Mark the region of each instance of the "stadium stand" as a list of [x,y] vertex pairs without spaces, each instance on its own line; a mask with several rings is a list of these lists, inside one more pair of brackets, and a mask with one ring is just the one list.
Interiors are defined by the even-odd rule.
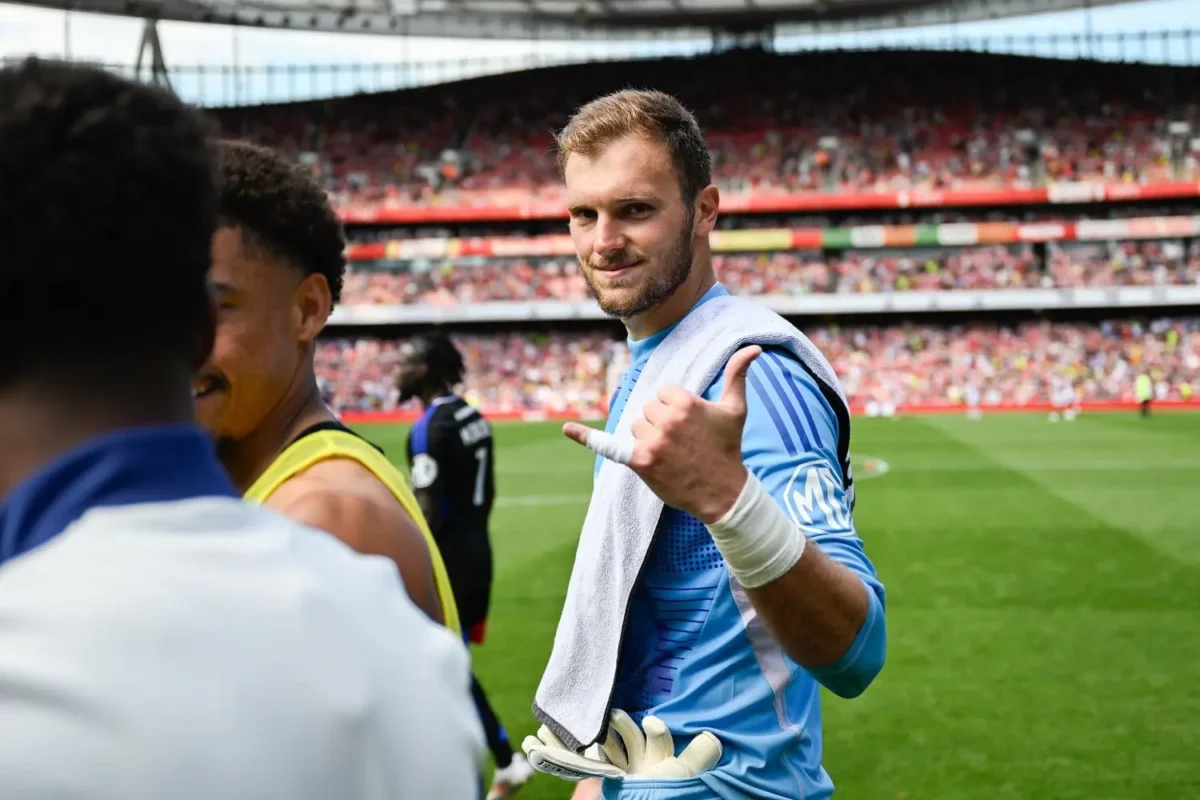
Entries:
[[[792,55],[739,51],[704,58],[576,65],[513,73],[408,91],[216,112],[224,132],[277,146],[314,170],[348,225],[350,266],[342,310],[317,356],[323,389],[331,403],[350,418],[400,414],[391,380],[399,343],[413,323],[451,322],[468,359],[468,397],[497,416],[601,416],[628,352],[610,325],[563,327],[590,303],[563,221],[561,187],[553,165],[551,134],[576,106],[605,91],[636,85],[672,91],[694,110],[707,132],[723,197],[722,218],[712,240],[719,277],[731,290],[772,305],[806,299],[801,325],[830,357],[857,412],[956,407],[968,385],[978,389],[987,408],[1044,406],[1056,381],[1070,379],[1084,403],[1130,403],[1135,375],[1149,369],[1160,399],[1194,403],[1200,386],[1200,194],[1197,141],[1173,133],[1171,123],[1200,123],[1196,70],[951,52],[815,53]],[[924,304],[868,308],[873,317],[829,321],[867,298],[924,297]],[[932,295],[961,297],[970,311],[950,320],[922,315],[945,309]],[[993,309],[980,297],[988,293],[1008,297]],[[1051,320],[1037,316],[1047,303],[1058,311]]]
[[[819,252],[776,252],[715,256],[718,278],[733,292],[747,296],[858,293],[918,290],[997,289],[1147,285],[1200,285],[1200,247],[1171,241],[1078,244],[1053,248],[1048,270],[1042,271],[1030,246],[858,252],[828,260]],[[360,269],[353,272],[345,283],[344,302],[349,305],[424,304],[448,305],[508,300],[533,300],[585,301],[589,294],[573,258],[475,260],[475,264],[452,261],[436,262],[421,270]]]
[[[554,202],[561,192],[553,164],[551,134],[577,106],[598,94],[632,85],[651,85],[674,94],[696,111],[715,156],[715,180],[727,195],[812,191],[884,192],[915,188],[969,190],[1036,185],[1043,180],[1098,180],[1142,184],[1195,174],[1196,158],[1190,151],[1173,155],[1167,122],[1196,119],[1194,70],[947,52],[819,53],[780,55],[750,50],[703,58],[575,65],[496,76],[421,90],[268,108],[226,110],[219,117],[227,134],[262,140],[308,162],[338,202],[394,205],[523,205],[533,197]],[[1031,144],[1019,138],[1025,129],[1037,133]]]

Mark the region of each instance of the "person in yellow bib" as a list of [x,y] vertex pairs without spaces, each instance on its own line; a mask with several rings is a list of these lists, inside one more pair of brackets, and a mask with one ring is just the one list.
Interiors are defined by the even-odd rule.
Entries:
[[270,149],[227,140],[219,145],[221,178],[220,221],[214,238],[211,280],[218,307],[216,342],[211,356],[195,375],[193,386],[198,421],[215,437],[219,457],[245,499],[273,508],[299,522],[330,533],[360,553],[384,556],[395,562],[411,599],[431,617],[462,636],[457,610],[441,555],[413,494],[403,476],[376,447],[343,426],[322,398],[314,367],[315,341],[340,296],[345,266],[343,230],[322,189],[301,169]]
[[1135,382],[1135,392],[1137,401],[1140,406],[1140,413],[1142,417],[1148,417],[1150,414],[1150,409],[1153,393],[1152,378],[1148,373],[1144,372],[1137,375]]

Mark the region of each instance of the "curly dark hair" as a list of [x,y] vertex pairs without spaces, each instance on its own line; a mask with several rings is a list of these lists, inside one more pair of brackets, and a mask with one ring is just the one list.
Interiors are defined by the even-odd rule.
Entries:
[[446,386],[454,386],[462,381],[465,371],[465,365],[463,357],[449,336],[443,330],[436,330],[416,336],[413,340],[414,360],[427,366],[426,382],[436,390]]
[[210,124],[202,114],[166,91],[124,79],[99,68],[32,58],[0,70],[0,293],[5,307],[0,322],[6,368],[0,374],[0,385],[51,377],[76,379],[79,368],[103,375],[105,368],[186,358],[189,371],[213,326],[207,281],[217,214],[216,160]]
[[223,140],[218,144],[222,182],[220,202],[220,222],[222,226],[240,228],[245,246],[256,248],[301,270],[305,275],[320,274],[326,277],[334,304],[340,301],[346,263],[344,230],[324,191],[304,169],[271,149],[242,141]]

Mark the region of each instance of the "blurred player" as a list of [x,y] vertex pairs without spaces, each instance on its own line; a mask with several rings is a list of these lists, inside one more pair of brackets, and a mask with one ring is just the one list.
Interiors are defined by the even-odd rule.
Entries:
[[[853,525],[849,410],[828,364],[790,325],[788,348],[743,347],[699,394],[665,385],[635,410],[629,440],[612,438],[648,370],[665,368],[656,352],[687,349],[672,332],[720,330],[732,314],[740,326],[770,318],[773,332],[787,323],[730,295],[715,279],[709,242],[719,206],[708,147],[691,114],[667,94],[629,91],[601,98],[580,109],[558,139],[572,233],[582,272],[602,310],[624,322],[634,360],[611,404],[606,434],[571,422],[563,432],[597,452],[597,488],[588,511],[611,534],[615,526],[651,542],[644,561],[630,563],[624,551],[632,540],[607,535],[597,553],[628,569],[624,576],[599,573],[577,556],[555,644],[534,708],[544,727],[524,744],[535,766],[562,775],[607,777],[582,782],[576,796],[628,800],[724,798],[828,798],[833,786],[823,767],[819,685],[844,698],[861,694],[881,669],[885,652],[884,592]],[[657,523],[639,517],[627,528],[618,508],[632,498],[603,495],[602,486],[629,484],[628,472],[604,460],[625,464],[663,503]],[[613,608],[606,586],[633,584],[622,619],[592,619],[589,607]],[[619,641],[597,653],[604,660],[590,666],[574,657],[615,626]],[[602,760],[589,744],[606,742],[605,732],[620,739]],[[596,540],[586,520],[579,548]],[[687,320],[694,313],[707,322],[699,329]]]
[[1151,408],[1151,404],[1153,397],[1153,384],[1151,376],[1148,373],[1144,372],[1137,375],[1135,381],[1135,392],[1137,401],[1140,407],[1140,414],[1144,419],[1150,416]]
[[1061,375],[1051,375],[1050,380],[1050,389],[1053,409],[1048,417],[1051,422],[1057,422],[1060,417],[1067,421],[1073,421],[1077,415],[1078,401],[1076,389],[1069,377]]
[[977,384],[974,380],[969,380],[964,390],[964,400],[967,407],[967,418],[971,420],[978,420],[982,418],[982,414],[980,409],[981,399],[981,393]]
[[331,533],[360,552],[385,556],[396,562],[410,596],[430,617],[461,634],[454,601],[439,553],[406,480],[381,451],[343,426],[322,400],[313,365],[315,342],[340,295],[345,265],[343,230],[322,189],[300,168],[269,149],[227,141],[220,144],[221,187],[218,229],[213,242],[212,278],[218,302],[216,341],[211,356],[194,378],[199,422],[215,437],[220,458],[247,499],[272,507],[303,523]]
[[[461,354],[445,334],[435,332],[404,343],[397,381],[401,403],[417,397],[425,411],[409,433],[407,452],[414,492],[445,562],[464,633],[464,640],[481,645],[484,639],[490,601],[493,562],[488,525],[495,494],[493,437],[488,421],[454,392],[463,379],[464,363]],[[532,777],[534,771],[522,754],[514,754],[506,733],[476,677],[471,688],[497,768],[487,800],[501,800],[512,795]]]
[[428,620],[406,596],[390,562],[356,555],[333,538],[241,501],[193,417],[192,372],[212,348],[215,312],[206,282],[217,219],[216,162],[204,118],[168,93],[124,80],[97,68],[29,62],[0,70],[0,293],[8,305],[0,321],[0,340],[9,343],[0,380],[0,765],[0,795],[21,800],[171,798],[330,800],[471,797],[473,768],[483,751],[483,735],[468,697],[468,656],[453,635]]

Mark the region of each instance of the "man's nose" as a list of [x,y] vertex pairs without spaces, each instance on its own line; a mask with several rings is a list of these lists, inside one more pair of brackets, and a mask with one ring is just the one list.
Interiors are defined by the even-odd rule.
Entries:
[[593,249],[596,254],[602,256],[622,250],[627,244],[621,227],[616,221],[609,217],[601,216],[597,221],[593,245]]

